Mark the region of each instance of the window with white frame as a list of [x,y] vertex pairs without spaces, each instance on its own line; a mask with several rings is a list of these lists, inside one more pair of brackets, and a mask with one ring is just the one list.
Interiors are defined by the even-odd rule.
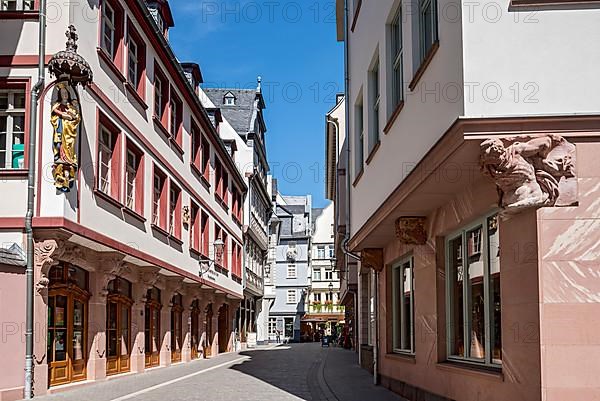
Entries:
[[329,246],[328,249],[328,256],[330,259],[334,259],[335,257],[335,250],[334,246]]
[[163,177],[158,174],[154,174],[153,193],[153,206],[152,223],[157,226],[160,225],[161,215],[162,210],[161,203],[162,192],[165,181]]
[[112,176],[111,178],[113,147],[113,133],[105,127],[101,126],[100,130],[99,147],[98,177],[98,190],[106,194],[111,194]]
[[289,279],[293,279],[297,278],[297,272],[296,265],[294,264],[289,264],[287,268],[287,278]]
[[318,281],[322,280],[321,279],[321,268],[315,268],[317,267],[313,268],[313,280]]
[[325,300],[331,302],[333,302],[333,293],[327,292],[325,294]]
[[415,328],[414,321],[414,260],[413,256],[406,258],[396,265],[392,266],[392,302],[393,324],[392,328],[393,352],[414,353],[415,337],[414,332]]
[[380,66],[378,57],[369,73],[369,80],[370,86],[369,90],[370,94],[370,126],[368,138],[368,144],[369,154],[379,142],[380,120]]
[[297,303],[297,301],[296,290],[294,289],[290,290],[287,290],[287,303],[289,304],[293,304]]
[[234,106],[235,104],[235,96],[231,93],[229,93],[225,95],[224,100],[224,104],[228,106]]
[[314,292],[313,297],[314,302],[321,302],[322,299],[321,294],[322,293],[315,293]]
[[116,51],[115,37],[116,33],[115,12],[111,5],[106,1],[102,1],[102,46],[105,51],[110,55],[111,59],[114,59]]
[[355,129],[354,152],[355,156],[354,171],[355,177],[356,179],[363,169],[364,157],[364,119],[363,112],[364,112],[362,100],[362,94],[361,96],[361,100],[356,104],[355,109]]
[[29,11],[34,10],[35,0],[0,0],[0,11]]
[[276,335],[277,327],[277,318],[272,318],[270,317],[268,321],[268,333],[270,336],[274,336]]
[[325,280],[333,280],[334,274],[333,270],[329,268],[326,268],[325,271]]
[[419,65],[423,62],[431,50],[433,46],[438,40],[438,31],[437,8],[437,0],[418,0],[419,4],[418,12],[419,43]]
[[24,169],[25,133],[25,89],[20,90],[4,90],[0,91],[0,169]]
[[138,70],[139,68],[139,51],[138,46],[134,39],[130,35],[128,42],[128,78],[133,87],[137,89],[139,82]]
[[446,239],[447,315],[448,324],[447,341],[447,351],[448,359],[465,361],[490,365],[498,365],[502,364],[500,277],[498,220],[497,214],[483,219],[451,236]]
[[136,184],[138,164],[138,158],[136,154],[130,150],[127,150],[126,169],[125,175],[126,183],[126,206],[130,209],[134,209],[136,202]]
[[317,259],[325,259],[325,246],[317,246]]
[[389,82],[391,83],[390,94],[391,92],[391,101],[390,114],[393,113],[403,100],[404,99],[403,56],[404,55],[403,48],[402,19],[402,8],[400,6],[389,27],[390,43],[391,57],[389,57],[390,63],[391,63],[390,68],[392,78]]

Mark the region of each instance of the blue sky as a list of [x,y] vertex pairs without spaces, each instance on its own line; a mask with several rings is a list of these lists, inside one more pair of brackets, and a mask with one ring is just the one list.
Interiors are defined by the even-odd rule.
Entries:
[[265,114],[267,125],[267,149],[272,172],[279,182],[279,188],[282,193],[291,195],[312,194],[314,207],[323,207],[328,203],[324,198],[324,115],[335,104],[335,94],[343,91],[343,46],[336,41],[334,0],[263,1],[233,0],[200,1],[170,0],[176,26],[170,33],[170,41],[180,61],[192,61],[200,64],[205,83],[208,87],[255,87],[257,76],[262,76],[264,94],[267,107]]

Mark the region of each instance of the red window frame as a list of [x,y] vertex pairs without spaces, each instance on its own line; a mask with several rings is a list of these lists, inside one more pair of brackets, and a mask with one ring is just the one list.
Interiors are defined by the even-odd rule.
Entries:
[[171,180],[169,182],[169,206],[168,210],[169,214],[169,234],[177,239],[181,240],[182,224],[182,215],[181,211],[182,205],[182,192],[180,188]]
[[[222,228],[216,223],[214,225],[214,234],[215,242],[218,238],[219,239],[223,240],[223,235],[224,233]],[[215,262],[219,267],[223,267],[225,256],[225,248],[223,248],[223,253],[221,257],[219,259],[215,253],[214,257]]]
[[[168,186],[166,174],[161,171],[154,166],[153,166],[152,199],[153,199],[152,216],[152,224],[155,226],[160,228],[165,231],[167,230],[167,197],[168,193],[167,188]],[[157,200],[157,194],[155,182],[158,178],[160,181],[160,194]],[[158,218],[156,220],[155,205],[158,201]]]
[[208,183],[210,180],[210,144],[206,138],[202,135],[202,147],[201,151],[202,155],[201,166],[201,171],[204,178]]
[[198,126],[192,118],[191,124],[191,128],[190,132],[191,136],[191,163],[197,170],[202,175],[202,148],[203,136]]
[[[141,216],[143,215],[144,205],[144,154],[141,149],[136,146],[129,138],[126,138],[125,163],[125,167],[123,170],[123,181],[125,185],[124,196],[124,205],[129,208]],[[127,197],[127,173],[129,152],[133,153],[136,157],[135,178],[135,195],[133,208],[128,206]]]
[[[169,104],[169,88],[170,86],[165,74],[164,74],[156,62],[154,67],[153,94],[153,108],[154,118],[165,128],[168,126],[169,116],[168,117],[167,107]],[[156,109],[156,95],[157,91],[156,86],[156,78],[160,79],[161,85],[160,91],[161,95],[161,109],[159,114]]]
[[[100,194],[108,196],[121,203],[122,166],[122,132],[108,117],[100,112],[96,140],[96,155],[95,190]],[[103,128],[111,134],[111,143],[109,144],[111,155],[109,163],[110,167],[110,187],[108,192],[102,191],[100,187],[100,167],[101,137]]]
[[228,172],[223,169],[223,180],[222,193],[221,197],[226,207],[229,205],[229,176]]
[[183,115],[183,103],[179,97],[175,92],[174,88],[170,86],[169,114],[168,129],[171,137],[177,144],[181,149],[182,143],[182,137]]
[[[141,36],[135,28],[131,20],[128,20],[127,27],[127,61],[126,78],[129,85],[141,99],[145,102],[146,94],[145,95],[147,69],[146,64],[146,46]],[[130,79],[129,70],[130,55],[129,48],[130,44],[129,43],[130,40],[136,44],[137,50],[138,68],[136,76],[137,84],[132,83]]]
[[232,273],[234,276],[238,276],[237,267],[238,260],[237,259],[238,255],[237,254],[237,244],[234,242],[232,242]]
[[215,159],[215,186],[216,188],[215,193],[220,200],[222,200],[223,177],[223,168],[221,162],[217,156]]
[[200,252],[201,238],[200,226],[201,224],[201,216],[200,207],[196,203],[192,201],[190,207],[190,217],[191,221],[190,232],[190,238],[189,240],[190,244],[190,248],[196,252]]
[[[99,45],[98,47],[105,60],[111,62],[120,73],[123,69],[124,51],[124,33],[125,17],[124,10],[118,2],[113,0],[101,0],[99,11]],[[113,41],[114,50],[114,54],[111,55],[104,47],[104,21],[103,10],[104,4],[108,4],[112,9],[114,13],[114,21],[115,29]]]
[[203,210],[201,213],[200,229],[201,241],[201,252],[204,256],[209,257],[209,240],[210,242],[209,233],[209,216]]
[[222,239],[224,243],[223,254],[223,266],[222,266],[224,269],[229,271],[229,257],[228,253],[229,249],[228,240],[228,236],[227,234],[223,229],[222,234]]

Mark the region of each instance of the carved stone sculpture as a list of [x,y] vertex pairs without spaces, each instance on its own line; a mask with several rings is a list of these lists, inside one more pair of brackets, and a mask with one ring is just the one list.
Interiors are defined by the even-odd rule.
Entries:
[[383,248],[371,248],[369,249],[365,249],[361,251],[361,263],[363,267],[374,270],[379,272],[383,270],[384,265],[383,260]]
[[400,217],[396,222],[396,234],[401,243],[408,245],[425,245],[427,240],[427,234],[425,228],[426,217]]
[[502,139],[491,139],[484,141],[481,145],[481,163],[483,172],[496,183],[500,197],[499,203],[502,208],[509,210],[517,210],[531,207],[554,206],[571,206],[577,204],[576,152],[575,146],[559,135],[546,135],[537,137],[517,137]]

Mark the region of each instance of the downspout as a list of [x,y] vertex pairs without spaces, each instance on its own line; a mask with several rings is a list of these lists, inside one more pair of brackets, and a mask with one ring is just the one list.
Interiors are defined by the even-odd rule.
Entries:
[[34,242],[32,222],[34,210],[35,192],[36,131],[39,95],[45,83],[45,60],[46,20],[46,0],[40,0],[39,7],[39,29],[38,80],[31,90],[29,118],[28,177],[27,210],[25,221],[25,230],[27,237],[26,295],[26,327],[25,336],[26,344],[25,367],[24,399],[33,399],[34,367],[34,339],[33,335],[34,323]]
[[379,315],[378,311],[379,293],[379,272],[375,270],[374,283],[374,303],[375,325],[375,337],[373,342],[374,346],[373,355],[374,355],[373,362],[373,384],[378,386],[378,368],[379,336]]

